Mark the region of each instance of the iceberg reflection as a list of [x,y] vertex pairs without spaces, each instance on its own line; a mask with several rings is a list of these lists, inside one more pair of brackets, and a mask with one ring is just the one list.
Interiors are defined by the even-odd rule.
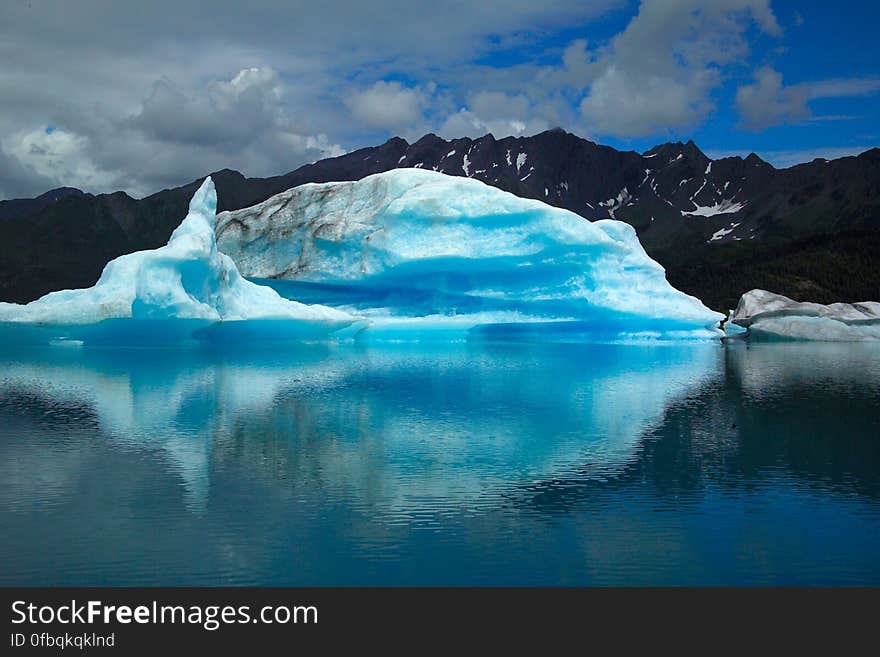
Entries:
[[[641,347],[606,345],[483,346],[471,344],[428,351],[404,346],[381,348],[302,346],[292,352],[155,349],[34,349],[0,354],[0,397],[7,403],[3,415],[26,423],[30,411],[42,404],[66,415],[73,408],[87,409],[96,429],[114,445],[133,450],[160,450],[184,484],[189,503],[199,508],[211,494],[212,478],[231,450],[248,460],[252,476],[345,491],[383,516],[407,516],[427,509],[496,504],[509,484],[559,477],[576,471],[603,477],[630,461],[643,433],[661,421],[668,406],[697,390],[718,374],[723,351],[718,345]],[[66,453],[63,439],[45,451],[36,468],[48,467],[54,454]],[[57,465],[70,477],[68,462]],[[31,494],[13,487],[10,494]]]

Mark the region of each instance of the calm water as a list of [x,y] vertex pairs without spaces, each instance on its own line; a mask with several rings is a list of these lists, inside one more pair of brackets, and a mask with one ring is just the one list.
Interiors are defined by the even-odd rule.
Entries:
[[880,584],[880,347],[847,345],[609,346],[464,344],[452,347],[302,347],[259,350],[19,348],[0,352],[0,584],[166,584],[360,585],[373,584]]

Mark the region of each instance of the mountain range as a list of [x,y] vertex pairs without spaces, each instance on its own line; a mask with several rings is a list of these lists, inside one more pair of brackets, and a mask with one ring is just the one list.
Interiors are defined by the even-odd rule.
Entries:
[[[218,211],[245,208],[302,183],[353,180],[399,167],[417,167],[474,178],[517,195],[570,210],[589,220],[614,218],[633,225],[648,254],[664,266],[670,283],[718,310],[732,308],[741,294],[753,288],[765,288],[797,300],[821,302],[880,300],[880,149],[871,149],[858,156],[812,162],[778,170],[754,154],[711,160],[692,141],[661,144],[643,153],[620,151],[556,129],[528,137],[443,139],[430,133],[412,144],[396,136],[383,144],[312,163],[280,176],[250,179],[231,169],[211,173],[218,191]],[[106,263],[121,254],[163,245],[182,218],[201,179],[136,200],[123,192],[94,195],[70,188],[55,189],[34,199],[0,200],[0,300],[24,303],[54,290],[94,285]]]

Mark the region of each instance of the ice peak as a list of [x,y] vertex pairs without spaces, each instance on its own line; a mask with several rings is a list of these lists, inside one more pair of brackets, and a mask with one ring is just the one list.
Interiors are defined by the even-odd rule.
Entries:
[[188,213],[164,247],[122,255],[107,264],[98,282],[91,288],[53,292],[27,305],[0,304],[0,321],[83,325],[110,319],[184,319],[209,321],[259,319],[280,319],[325,324],[350,323],[350,316],[343,312],[322,306],[309,306],[283,298],[270,288],[245,280],[232,260],[217,249],[215,230],[217,196],[213,180],[209,175],[191,198]]
[[216,213],[217,201],[216,189],[211,176],[207,176],[189,202],[189,213],[213,218]]

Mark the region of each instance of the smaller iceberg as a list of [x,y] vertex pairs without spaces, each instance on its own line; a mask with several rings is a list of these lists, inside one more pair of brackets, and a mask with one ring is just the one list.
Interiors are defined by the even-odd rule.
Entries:
[[722,327],[725,335],[725,339],[743,338],[747,336],[748,330],[734,322],[735,310],[730,310],[727,317],[724,321]]
[[[187,215],[164,247],[120,256],[107,264],[98,282],[91,288],[52,292],[26,305],[0,303],[0,322],[37,324],[56,326],[93,326],[111,320],[152,320],[149,329],[140,323],[139,334],[146,334],[160,326],[173,326],[181,320],[192,320],[176,326],[178,332],[185,326],[198,329],[223,321],[240,320],[275,320],[282,320],[289,331],[291,321],[327,332],[350,324],[354,319],[345,312],[324,306],[304,304],[283,298],[271,288],[253,283],[242,277],[234,262],[218,249],[214,232],[217,197],[212,179],[208,176],[192,198]],[[77,331],[67,331],[75,338]],[[128,321],[126,330],[132,331]]]
[[742,296],[732,317],[732,323],[748,330],[748,338],[762,340],[856,341],[880,340],[880,303],[874,302],[821,304],[795,301],[785,296],[755,288]]

